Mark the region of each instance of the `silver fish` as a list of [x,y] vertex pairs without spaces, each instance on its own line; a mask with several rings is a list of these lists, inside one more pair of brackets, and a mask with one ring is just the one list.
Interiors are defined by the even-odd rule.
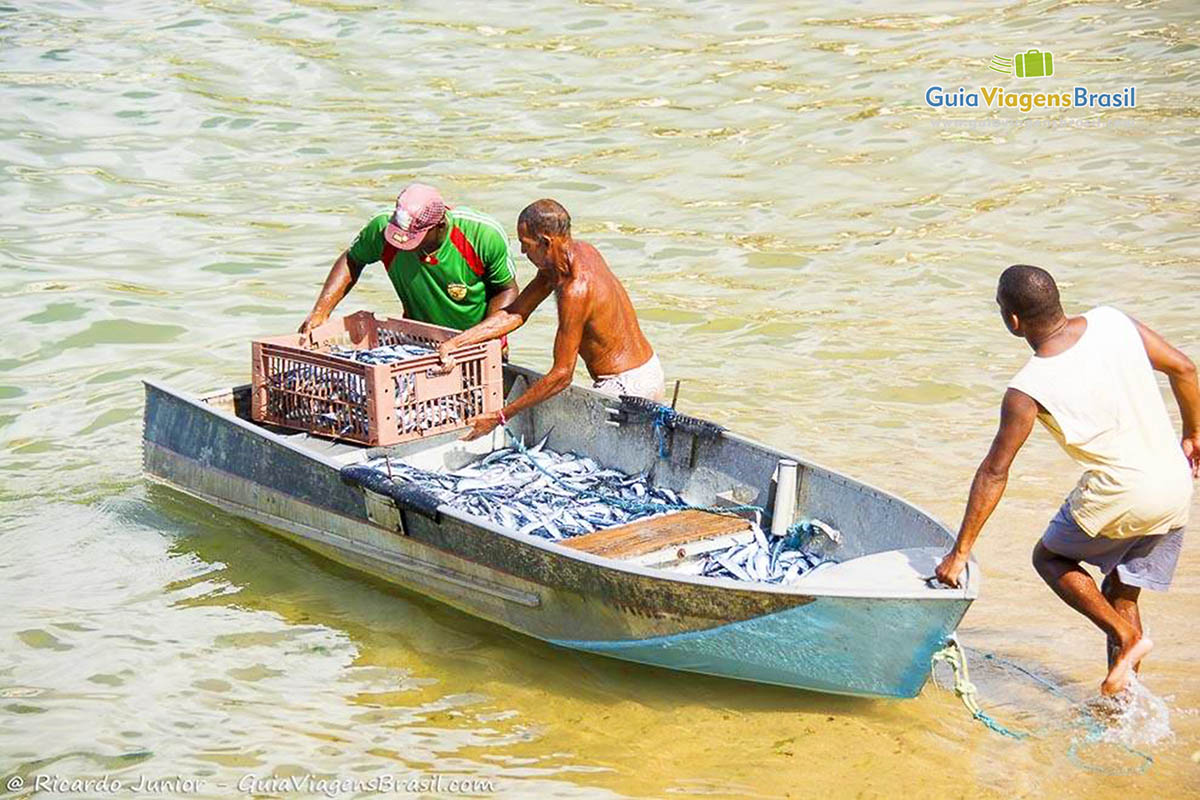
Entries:
[[[398,462],[390,463],[392,479],[417,484],[451,506],[486,519],[503,528],[552,540],[559,540],[625,524],[685,505],[676,492],[653,486],[646,474],[630,475],[598,465],[592,458],[547,450],[548,436],[524,453],[519,446],[496,450],[454,472],[432,472]],[[787,584],[830,561],[788,537],[775,537],[755,522],[751,522],[751,539],[700,556],[700,575],[771,584]],[[840,543],[841,533],[820,520],[805,520],[801,541],[807,543],[818,537]],[[387,473],[383,459],[377,459],[369,465]]]
[[[795,543],[787,536],[775,537],[752,522],[752,538],[749,542],[731,545],[720,550],[707,553],[702,557],[700,574],[707,576],[785,585],[821,566],[832,563],[830,559],[805,549],[805,544],[795,550]],[[808,536],[800,538],[807,543],[817,535],[840,543],[842,534],[826,523],[816,520],[805,520],[803,524]]]

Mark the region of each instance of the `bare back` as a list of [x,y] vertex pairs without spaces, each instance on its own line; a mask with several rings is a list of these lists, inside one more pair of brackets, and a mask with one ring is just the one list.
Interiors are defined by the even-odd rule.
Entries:
[[560,332],[582,316],[583,326],[579,346],[579,353],[593,378],[621,373],[643,365],[653,356],[653,350],[640,328],[635,311],[627,293],[596,248],[585,242],[576,240],[572,243],[573,271],[572,277],[556,288]]

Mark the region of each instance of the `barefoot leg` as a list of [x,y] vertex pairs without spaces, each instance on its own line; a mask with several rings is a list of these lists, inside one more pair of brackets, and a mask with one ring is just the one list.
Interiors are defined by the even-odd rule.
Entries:
[[[1101,590],[1105,598],[1119,615],[1126,619],[1135,629],[1140,638],[1143,634],[1143,628],[1141,623],[1138,602],[1141,589],[1122,582],[1115,568],[1106,577],[1102,583]],[[1109,636],[1109,669],[1113,666],[1120,648],[1119,643]],[[1136,673],[1140,668],[1140,661],[1133,663],[1133,669]]]
[[1101,685],[1101,693],[1111,695],[1121,692],[1127,685],[1130,673],[1134,665],[1140,662],[1153,648],[1153,643],[1150,638],[1143,636],[1130,646],[1120,650],[1108,675]]
[[[1104,632],[1109,639],[1117,643],[1117,653],[1113,659],[1109,674],[1102,687],[1106,691],[1116,685],[1114,692],[1124,688],[1131,662],[1127,660],[1142,640],[1139,632],[1125,617],[1121,616],[1100,591],[1092,577],[1077,563],[1054,553],[1038,542],[1033,551],[1033,565],[1041,577],[1064,602],[1085,616]],[[1150,648],[1144,648],[1135,660],[1140,660]]]

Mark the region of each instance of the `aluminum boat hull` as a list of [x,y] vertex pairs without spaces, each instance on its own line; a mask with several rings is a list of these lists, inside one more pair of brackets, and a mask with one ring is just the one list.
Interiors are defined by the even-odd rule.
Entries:
[[[247,418],[248,386],[197,399],[152,382],[145,382],[144,467],[147,477],[259,525],[331,560],[516,631],[561,646],[655,666],[823,692],[899,699],[917,695],[928,678],[931,656],[953,632],[978,592],[978,570],[971,566],[965,588],[934,590],[911,582],[829,578],[788,587],[707,578],[593,555],[495,525],[444,505],[421,514],[346,481],[342,468],[367,456],[365,449],[256,425]],[[773,469],[779,458],[796,458],[730,434],[691,442],[687,434],[671,434],[667,456],[660,455],[658,432],[647,422],[611,423],[616,401],[577,386],[522,416],[523,433],[533,438],[549,434],[551,448],[587,453],[602,463],[632,472],[653,468],[655,480],[709,504],[723,493],[770,508]],[[907,502],[798,458],[802,466],[796,513],[818,517],[854,535],[846,557],[864,559],[906,553],[925,559],[949,546],[953,538],[945,527]],[[506,366],[506,392],[518,393],[538,376],[527,369]],[[391,449],[398,457],[438,443],[432,441]]]

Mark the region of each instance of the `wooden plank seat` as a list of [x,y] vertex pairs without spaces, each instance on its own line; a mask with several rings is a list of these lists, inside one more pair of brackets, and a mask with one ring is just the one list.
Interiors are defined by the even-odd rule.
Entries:
[[669,547],[749,530],[750,522],[740,517],[690,509],[632,522],[628,524],[570,538],[560,542],[563,546],[610,558],[632,558]]

